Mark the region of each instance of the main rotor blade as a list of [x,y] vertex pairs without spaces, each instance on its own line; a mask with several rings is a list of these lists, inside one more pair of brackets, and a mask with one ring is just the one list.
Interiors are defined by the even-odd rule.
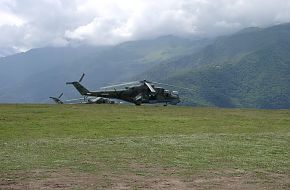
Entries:
[[182,89],[193,91],[195,91],[195,89],[188,88],[186,87],[182,87],[174,85],[167,84],[165,83],[156,82],[152,82],[150,83],[157,84],[168,86],[177,88]]
[[83,79],[85,75],[84,72],[79,80],[80,83]]
[[155,89],[152,87],[150,83],[146,82],[144,82],[147,87],[149,88],[152,93],[156,93]]
[[134,81],[130,82],[122,83],[114,85],[112,85],[99,88],[101,89],[113,88],[116,87],[123,86],[127,85],[141,83],[138,81]]

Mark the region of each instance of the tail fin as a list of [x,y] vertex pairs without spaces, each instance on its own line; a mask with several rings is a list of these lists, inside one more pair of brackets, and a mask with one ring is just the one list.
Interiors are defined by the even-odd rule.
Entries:
[[76,82],[68,82],[65,84],[69,85],[67,84],[72,84],[78,91],[80,94],[84,96],[85,95],[87,95],[91,92],[82,85],[78,82],[74,81]]

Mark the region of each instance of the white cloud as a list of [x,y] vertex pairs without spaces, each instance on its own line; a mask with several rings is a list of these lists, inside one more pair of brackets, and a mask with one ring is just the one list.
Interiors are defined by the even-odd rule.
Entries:
[[1,13],[0,11],[0,27],[5,25],[14,26],[20,27],[21,26],[25,23],[25,21],[15,15],[2,11]]
[[212,36],[230,33],[249,26],[268,26],[274,24],[288,22],[290,21],[290,0],[182,0],[84,0],[0,0],[0,49],[16,49],[20,50],[53,45],[58,46],[63,46],[72,43],[87,43],[96,45],[113,44],[128,40],[139,39],[169,34],[182,35],[199,35]]

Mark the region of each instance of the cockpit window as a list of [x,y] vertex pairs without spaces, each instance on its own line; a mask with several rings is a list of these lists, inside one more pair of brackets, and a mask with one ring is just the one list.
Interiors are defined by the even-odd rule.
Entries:
[[172,91],[172,93],[170,94],[174,95],[178,95],[179,94],[178,91]]

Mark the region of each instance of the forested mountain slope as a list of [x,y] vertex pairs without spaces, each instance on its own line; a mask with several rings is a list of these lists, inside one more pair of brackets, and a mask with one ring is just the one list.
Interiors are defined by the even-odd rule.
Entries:
[[152,80],[161,80],[165,82],[187,87],[195,89],[191,92],[182,92],[181,96],[185,96],[185,104],[226,107],[276,108],[290,108],[290,24],[285,24],[264,29],[256,28],[249,28],[230,36],[219,37],[215,42],[209,45],[200,51],[175,60],[166,61],[153,68],[149,71],[143,73],[142,78],[149,78]]

